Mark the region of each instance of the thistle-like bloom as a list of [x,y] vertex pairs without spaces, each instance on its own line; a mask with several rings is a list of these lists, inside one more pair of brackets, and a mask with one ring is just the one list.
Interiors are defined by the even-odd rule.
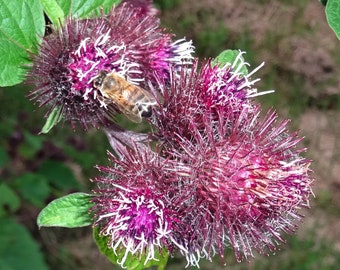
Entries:
[[200,76],[202,83],[202,99],[208,108],[220,108],[228,114],[232,110],[236,113],[246,107],[253,107],[251,98],[261,95],[273,92],[274,91],[267,91],[259,93],[253,85],[261,79],[252,79],[252,76],[265,64],[263,63],[246,75],[245,67],[250,65],[242,59],[242,55],[245,53],[240,51],[233,63],[227,63],[225,66],[215,65],[211,62],[206,63],[202,68]]
[[[196,59],[191,66],[182,66],[179,71],[173,69],[171,80],[171,84],[161,83],[158,87],[161,91],[163,101],[161,106],[155,112],[155,116],[152,123],[158,128],[157,134],[160,140],[171,144],[175,136],[181,136],[189,139],[193,138],[192,130],[201,128],[206,115],[212,113],[213,117],[217,118],[217,112],[226,114],[218,117],[229,117],[232,113],[237,114],[246,109],[251,113],[256,107],[252,99],[253,97],[273,92],[269,91],[258,93],[254,85],[259,79],[251,79],[252,75],[264,65],[262,64],[246,75],[239,71],[248,63],[240,61],[243,52],[240,52],[234,63],[223,66],[215,65],[210,61],[200,63]],[[175,146],[178,143],[174,142]]]
[[100,235],[109,237],[108,246],[118,255],[122,258],[118,263],[124,266],[127,256],[131,255],[137,258],[140,256],[145,256],[144,264],[151,260],[157,260],[163,248],[170,251],[176,243],[172,241],[173,234],[172,229],[173,225],[177,220],[177,216],[163,192],[171,190],[166,186],[173,174],[167,174],[164,168],[164,160],[150,150],[134,148],[133,150],[120,146],[120,152],[125,154],[124,160],[120,160],[109,153],[110,159],[114,164],[112,167],[103,167],[99,166],[98,169],[106,175],[93,180],[101,187],[95,190],[96,197],[93,200],[95,205],[92,210],[95,215],[95,221],[94,226],[100,227]]
[[[173,168],[182,179],[182,195],[180,191],[176,194],[176,201],[183,197],[176,214],[182,217],[173,229],[179,234],[176,239],[188,252],[186,256],[189,264],[197,266],[200,258],[204,257],[209,259],[217,253],[223,258],[226,247],[232,246],[237,260],[248,259],[253,256],[253,249],[265,255],[274,251],[279,243],[284,241],[282,233],[291,233],[295,231],[302,216],[297,212],[302,208],[309,206],[308,199],[312,192],[311,188],[310,161],[300,156],[303,149],[299,149],[295,146],[301,140],[296,133],[289,134],[286,128],[288,120],[275,124],[277,117],[275,113],[269,112],[263,121],[258,119],[259,110],[255,109],[252,113],[245,109],[239,114],[230,113],[228,118],[219,117],[217,121],[211,121],[214,117],[206,117],[203,129],[193,129],[194,139],[190,140],[177,136],[178,148],[172,150],[168,149],[168,159],[174,161]],[[225,116],[225,111],[219,114]]]
[[42,106],[48,106],[49,112],[56,108],[60,109],[64,119],[70,120],[73,124],[79,120],[85,129],[91,126],[98,127],[107,124],[107,118],[117,111],[117,107],[112,100],[106,100],[102,92],[94,85],[102,71],[109,73],[113,72],[118,74],[130,83],[145,87],[156,82],[156,78],[160,77],[166,79],[169,74],[169,66],[180,66],[184,62],[190,61],[193,50],[191,43],[182,40],[178,43],[172,41],[171,35],[167,34],[160,28],[158,18],[141,13],[139,9],[135,9],[123,4],[113,9],[109,15],[102,14],[102,18],[84,19],[68,19],[62,26],[43,38],[38,55],[32,56],[33,66],[28,75],[28,81],[36,86],[30,95]]
[[154,116],[151,121],[154,126],[157,127],[156,135],[158,139],[166,144],[177,144],[174,140],[176,135],[191,139],[192,124],[197,127],[202,122],[202,118],[208,109],[204,104],[201,97],[202,89],[202,84],[199,79],[198,66],[198,61],[194,61],[193,65],[189,67],[185,65],[177,74],[176,70],[171,73],[170,84],[160,83],[157,89],[159,89],[162,96],[161,106],[154,110]]
[[173,221],[171,216],[165,207],[161,197],[156,195],[149,189],[142,189],[128,188],[113,184],[110,189],[99,191],[101,196],[96,202],[97,207],[102,207],[95,225],[103,224],[100,235],[109,237],[108,246],[113,249],[116,255],[123,253],[121,261],[116,262],[123,266],[129,254],[137,257],[142,256],[146,257],[144,263],[146,263],[150,260],[158,260],[158,256],[164,246],[168,246],[168,240],[171,229],[170,225]]

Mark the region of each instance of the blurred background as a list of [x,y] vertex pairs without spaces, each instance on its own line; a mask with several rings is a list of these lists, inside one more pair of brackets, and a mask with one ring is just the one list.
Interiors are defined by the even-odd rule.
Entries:
[[[305,217],[296,235],[287,237],[287,243],[280,246],[274,256],[265,257],[257,254],[252,262],[235,263],[231,249],[227,256],[227,266],[223,267],[218,257],[213,263],[202,261],[200,269],[337,269],[340,264],[340,76],[340,44],[326,22],[323,6],[316,0],[285,1],[263,0],[201,0],[191,1],[169,0],[156,0],[155,3],[160,10],[162,25],[170,29],[179,38],[192,39],[196,48],[196,55],[202,58],[216,57],[223,49],[240,49],[247,52],[245,59],[254,68],[264,61],[266,65],[252,77],[262,79],[256,86],[259,91],[275,89],[276,93],[256,98],[266,108],[274,107],[282,118],[291,118],[291,130],[301,129],[301,134],[305,137],[304,146],[308,147],[307,157],[313,160],[315,198],[311,198],[311,209],[302,211]],[[92,188],[88,178],[96,176],[95,164],[107,165],[106,150],[110,148],[105,136],[99,131],[94,130],[85,134],[81,129],[74,131],[68,126],[60,124],[47,135],[37,135],[44,123],[43,113],[26,98],[29,88],[25,84],[14,87],[0,89],[0,142],[0,269],[32,269],[36,270],[53,269],[120,269],[111,264],[101,255],[92,239],[91,228],[66,229],[60,228],[37,228],[36,221],[39,211],[51,200],[76,191],[88,192]],[[170,259],[167,269],[184,269],[185,262],[180,256]]]

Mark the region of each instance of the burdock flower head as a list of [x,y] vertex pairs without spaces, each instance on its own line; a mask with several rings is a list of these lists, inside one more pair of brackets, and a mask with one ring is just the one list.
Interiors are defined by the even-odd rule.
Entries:
[[252,98],[256,96],[273,92],[272,90],[260,92],[253,85],[261,79],[251,79],[255,72],[263,66],[263,63],[249,73],[244,72],[245,66],[250,65],[242,60],[241,61],[243,52],[238,52],[237,56],[233,63],[227,63],[221,66],[210,60],[201,62],[196,59],[190,66],[181,66],[180,70],[172,68],[170,84],[162,83],[158,86],[162,95],[162,99],[161,106],[155,110],[155,116],[152,123],[158,128],[157,136],[162,140],[171,144],[175,136],[179,136],[191,139],[193,138],[192,129],[202,129],[205,116],[211,113],[215,120],[219,117],[229,117],[234,114],[238,114],[246,109],[251,113],[256,106]]
[[[125,83],[145,87],[149,84],[155,83],[157,77],[167,78],[170,66],[179,66],[184,62],[190,61],[193,50],[191,43],[181,40],[177,42],[173,41],[171,35],[167,34],[160,28],[158,19],[150,15],[144,14],[138,9],[123,4],[111,10],[109,15],[102,14],[101,18],[85,19],[69,19],[61,26],[43,39],[38,55],[32,56],[33,66],[28,75],[28,81],[36,86],[30,95],[42,106],[47,106],[50,112],[55,108],[59,109],[64,119],[70,120],[73,124],[79,120],[86,130],[89,126],[97,127],[105,124],[110,117],[116,112],[121,112],[115,100],[115,94],[105,94],[102,88],[105,77],[109,74],[116,74]],[[109,88],[114,85],[105,84]]]
[[206,106],[212,109],[217,108],[221,109],[228,114],[232,110],[236,113],[246,107],[251,108],[253,103],[251,99],[256,96],[269,93],[274,91],[258,92],[254,85],[260,80],[259,78],[253,79],[252,76],[265,64],[263,63],[248,73],[247,69],[248,63],[244,61],[242,55],[246,52],[239,51],[238,54],[233,63],[227,63],[223,65],[215,63],[212,61],[208,61],[202,68],[200,72],[200,76],[202,83],[201,97]]
[[[275,113],[269,112],[264,120],[258,120],[260,110],[256,109],[251,113],[245,109],[239,114],[230,113],[229,118],[220,117],[218,121],[211,121],[212,117],[207,115],[204,130],[192,130],[196,135],[194,141],[178,136],[177,140],[179,147],[172,151],[168,149],[169,159],[174,162],[173,168],[181,178],[182,190],[175,195],[178,207],[178,215],[182,217],[173,229],[180,234],[176,240],[189,251],[186,255],[189,264],[197,265],[201,256],[209,259],[217,253],[223,258],[226,247],[230,246],[234,251],[237,260],[248,259],[253,256],[253,249],[265,255],[274,251],[279,243],[285,241],[281,233],[291,233],[295,231],[301,216],[298,212],[301,208],[309,206],[309,198],[311,191],[310,161],[299,155],[305,149],[297,149],[297,143],[301,140],[296,133],[289,134],[286,128],[287,121],[275,124],[277,117]],[[225,116],[225,112],[220,113]]]
[[120,160],[113,155],[109,154],[110,160],[114,163],[110,167],[97,166],[104,175],[93,180],[99,185],[95,192],[93,212],[95,219],[94,226],[99,228],[99,235],[108,237],[108,245],[121,260],[116,262],[124,266],[127,258],[133,256],[137,258],[144,258],[144,264],[151,260],[158,260],[163,248],[169,251],[177,244],[173,241],[173,225],[177,220],[177,215],[170,205],[165,192],[171,190],[167,186],[174,174],[167,174],[164,169],[165,161],[158,155],[147,148],[139,149],[137,147],[133,149],[126,148],[121,146],[119,151],[124,154],[124,159]]
[[207,109],[201,98],[202,83],[199,79],[198,66],[198,62],[196,59],[191,67],[183,66],[178,72],[172,69],[170,80],[170,84],[160,83],[157,88],[160,92],[163,101],[158,103],[162,104],[154,111],[154,116],[152,119],[152,124],[158,129],[155,133],[159,140],[164,142],[167,144],[177,144],[177,142],[173,141],[176,135],[188,138],[191,138],[192,125],[198,126],[202,122],[202,118]]

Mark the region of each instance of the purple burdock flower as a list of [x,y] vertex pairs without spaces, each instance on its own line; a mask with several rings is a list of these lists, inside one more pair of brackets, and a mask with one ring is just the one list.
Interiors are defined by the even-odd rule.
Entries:
[[246,75],[239,71],[248,63],[239,61],[243,54],[241,51],[233,63],[227,64],[222,67],[218,65],[213,66],[212,62],[208,61],[201,63],[197,60],[193,61],[192,65],[186,66],[181,66],[179,71],[172,68],[171,84],[160,83],[159,87],[162,97],[162,104],[156,111],[152,122],[158,129],[157,134],[160,139],[170,144],[175,135],[185,137],[189,139],[192,138],[192,132],[193,128],[199,129],[203,122],[203,119],[207,113],[213,113],[217,118],[215,111],[223,112],[227,118],[232,113],[236,114],[247,109],[250,113],[256,107],[252,99],[253,97],[273,92],[271,90],[259,93],[253,86],[259,79],[252,80],[251,76],[264,65],[262,64]]
[[124,159],[119,159],[109,153],[110,160],[115,164],[110,167],[97,167],[105,176],[95,178],[94,181],[98,184],[98,188],[94,192],[95,194],[93,211],[95,218],[94,226],[100,228],[99,234],[109,238],[108,246],[113,249],[114,253],[122,258],[118,263],[124,266],[127,256],[131,255],[137,259],[141,256],[145,256],[145,264],[150,260],[158,260],[163,248],[169,251],[177,244],[172,240],[173,234],[172,229],[173,223],[177,221],[177,216],[167,199],[166,191],[171,192],[167,185],[174,173],[167,173],[164,169],[164,160],[158,155],[150,150],[134,148],[130,149],[120,146],[120,152],[124,154]]
[[169,80],[169,72],[171,67],[174,67],[177,71],[184,65],[188,65],[192,64],[193,59],[192,55],[194,52],[194,48],[191,41],[185,43],[185,39],[181,39],[173,42],[169,39],[164,39],[158,44],[154,51],[150,56],[150,58],[146,59],[145,66],[149,69],[155,71],[155,74],[150,74],[153,80],[155,77],[164,83]]
[[202,91],[202,98],[207,107],[212,108],[221,108],[229,114],[231,109],[236,112],[240,111],[244,107],[252,108],[252,102],[250,98],[261,95],[273,92],[272,90],[258,93],[256,88],[254,88],[254,84],[260,80],[259,78],[251,80],[252,75],[262,67],[264,63],[261,64],[248,74],[244,74],[244,68],[250,64],[241,60],[244,53],[240,51],[233,63],[228,63],[223,66],[218,65],[213,65],[212,62],[208,62],[202,67],[200,76],[203,82]]
[[202,82],[199,77],[198,66],[198,62],[196,59],[191,66],[182,66],[179,71],[172,69],[170,80],[170,84],[162,83],[162,81],[154,91],[159,90],[162,97],[162,102],[158,102],[161,104],[154,112],[154,116],[151,121],[151,122],[157,129],[154,134],[160,141],[170,145],[172,144],[177,145],[175,136],[181,136],[190,139],[192,136],[192,126],[196,127],[203,123],[202,119],[208,109],[201,98],[202,88]]
[[204,123],[204,129],[193,129],[194,139],[189,140],[183,137],[177,136],[178,147],[174,149],[167,149],[168,159],[173,161],[173,169],[181,179],[182,190],[176,194],[177,215],[181,217],[180,221],[175,224],[173,230],[179,234],[175,240],[187,250],[186,256],[189,264],[197,266],[200,258],[204,257],[209,259],[217,253],[223,258],[227,246],[233,248],[237,261],[248,258],[253,256],[253,249],[265,255],[274,251],[280,242],[284,242],[283,233],[293,233],[297,228],[297,223],[303,217],[298,212],[301,208],[310,206],[308,199],[311,193],[310,161],[299,155],[306,149],[298,149],[297,145],[301,140],[296,133],[287,133],[287,121],[276,123],[277,117],[275,113],[269,112],[263,120],[259,120],[259,110],[255,107],[251,114],[246,108],[238,114],[231,112],[227,118],[224,111],[219,113],[218,121],[210,121],[215,118],[207,113]]
[[137,8],[132,8],[125,4],[112,9],[109,15],[102,14],[100,18],[86,19],[67,19],[65,23],[43,39],[38,55],[32,56],[33,66],[28,75],[28,81],[36,87],[29,95],[41,105],[48,107],[48,114],[55,108],[60,110],[63,118],[71,121],[72,125],[76,122],[80,122],[86,130],[90,126],[99,127],[106,124],[116,112],[122,112],[117,104],[123,97],[117,97],[116,94],[104,95],[101,84],[105,75],[114,73],[130,84],[146,88],[150,84],[155,83],[158,77],[166,79],[170,66],[179,66],[191,59],[192,48],[191,43],[181,40],[179,44],[171,40],[171,35],[167,34],[161,29],[157,18],[144,14]]
[[173,221],[160,197],[152,193],[152,191],[146,188],[145,190],[141,189],[123,187],[118,185],[112,184],[110,189],[99,191],[100,197],[95,200],[96,206],[100,208],[95,226],[101,226],[100,235],[109,237],[108,246],[113,249],[114,253],[118,255],[124,254],[120,261],[116,261],[123,267],[127,257],[133,255],[138,258],[140,256],[145,256],[145,264],[150,260],[158,260],[157,255],[162,253],[162,248],[168,246],[169,236],[171,229],[170,225]]

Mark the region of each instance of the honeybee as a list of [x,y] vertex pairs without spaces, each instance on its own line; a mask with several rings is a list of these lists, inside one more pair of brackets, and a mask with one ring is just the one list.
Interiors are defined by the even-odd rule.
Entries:
[[101,94],[104,98],[104,103],[108,104],[112,104],[122,113],[130,120],[137,123],[141,122],[143,117],[150,117],[152,114],[152,106],[156,105],[157,103],[154,97],[148,92],[140,87],[130,83],[121,76],[114,72],[109,73],[102,70],[94,80],[93,85]]

